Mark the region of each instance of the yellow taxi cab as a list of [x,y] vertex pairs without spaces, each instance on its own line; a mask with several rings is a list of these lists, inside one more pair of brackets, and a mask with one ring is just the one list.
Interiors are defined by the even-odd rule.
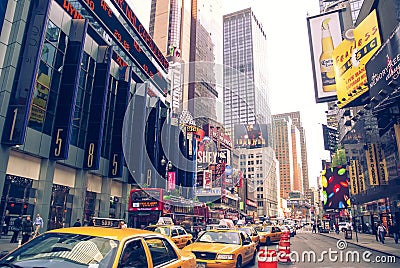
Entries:
[[72,268],[77,267],[106,268],[141,267],[139,268],[161,267],[175,268],[182,267],[191,268],[196,266],[195,256],[189,252],[180,250],[171,240],[160,234],[153,232],[130,228],[123,228],[119,229],[100,227],[73,227],[52,230],[38,236],[19,247],[5,256],[0,261],[0,267],[46,267],[50,268],[54,267],[61,268],[65,267]]
[[192,243],[193,236],[184,229],[183,227],[174,225],[151,225],[145,228],[145,230],[147,230],[160,233],[168,237],[181,249],[186,246]]
[[195,253],[196,259],[196,268],[215,267],[219,268],[222,267],[242,267],[247,264],[255,264],[257,253],[256,245],[246,233],[238,230],[228,229],[222,230],[213,230],[205,231],[194,243],[183,248],[183,251]]
[[256,245],[257,250],[259,249],[260,239],[260,237],[258,233],[254,227],[252,226],[238,226],[237,229],[238,230],[245,232],[247,234],[248,234],[251,239]]
[[272,243],[270,242],[275,242],[279,241],[281,236],[282,232],[278,227],[274,226],[265,226],[261,225],[261,226],[256,227],[256,229],[260,237],[260,244],[264,244],[269,245]]

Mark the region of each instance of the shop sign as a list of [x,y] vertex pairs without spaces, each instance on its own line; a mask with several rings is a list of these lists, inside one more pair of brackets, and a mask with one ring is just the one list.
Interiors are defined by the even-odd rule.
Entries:
[[354,195],[358,194],[358,184],[357,167],[357,160],[350,160],[349,172],[350,176],[351,194]]
[[258,207],[256,202],[249,199],[246,199],[246,205],[248,205],[254,207]]
[[359,193],[361,193],[365,192],[365,181],[364,176],[363,167],[359,161],[357,160],[356,159],[357,171],[358,175],[358,179]]
[[196,189],[195,193],[196,193],[197,196],[210,196],[221,195],[221,189],[219,186],[218,188],[206,189]]
[[399,80],[400,70],[400,52],[399,48],[400,44],[400,27],[397,27],[389,38],[375,54],[371,59],[366,65],[367,78],[369,83],[370,93],[370,97],[377,99],[384,97],[379,95],[380,90],[386,90],[388,96],[394,89],[390,84],[394,83]]
[[379,185],[378,171],[377,166],[375,154],[375,144],[373,144],[369,143],[368,145],[367,143],[366,159],[367,161],[368,171],[370,183],[371,186],[375,186]]
[[383,150],[381,146],[378,146],[377,151],[378,170],[378,171],[380,182],[383,185],[388,185],[388,177],[389,177],[387,168],[385,155]]

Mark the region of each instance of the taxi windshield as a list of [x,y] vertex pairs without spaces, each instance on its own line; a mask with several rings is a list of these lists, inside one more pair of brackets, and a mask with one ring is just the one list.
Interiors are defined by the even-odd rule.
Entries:
[[271,233],[272,232],[272,228],[269,226],[262,226],[264,227],[259,227],[261,228],[257,231],[262,232]]
[[204,233],[198,238],[196,242],[215,243],[234,244],[238,245],[240,244],[240,240],[239,233],[235,232],[214,232],[210,231]]
[[150,226],[149,226],[144,229],[146,230],[155,232],[168,236],[170,236],[170,228],[168,227],[151,226]]
[[252,236],[252,232],[250,228],[239,228],[237,229],[246,233],[250,236]]
[[48,233],[40,236],[28,243],[22,248],[16,250],[0,261],[0,264],[11,264],[17,267],[55,267],[60,268],[69,267],[96,267],[101,268],[112,267],[120,241],[102,237],[97,237],[88,235],[60,233]]

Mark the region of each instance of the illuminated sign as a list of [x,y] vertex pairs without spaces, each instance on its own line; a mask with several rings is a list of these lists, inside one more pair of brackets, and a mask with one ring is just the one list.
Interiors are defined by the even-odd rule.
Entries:
[[148,209],[153,210],[158,208],[159,206],[159,201],[141,201],[139,202],[133,202],[132,204],[132,208],[137,208],[139,211],[140,209],[144,210]]
[[367,80],[367,76],[365,66],[369,60],[379,48],[381,44],[376,13],[374,9],[354,30],[354,41],[345,40],[337,47],[333,50],[333,63],[335,70],[336,85],[337,91],[338,107],[343,108],[358,98],[363,94],[368,91]]

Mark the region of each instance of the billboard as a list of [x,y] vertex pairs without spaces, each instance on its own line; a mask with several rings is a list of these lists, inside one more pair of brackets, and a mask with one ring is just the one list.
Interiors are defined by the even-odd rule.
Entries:
[[345,209],[350,208],[351,205],[349,195],[349,185],[350,181],[347,170],[346,166],[338,166],[330,168],[328,166],[322,173],[321,180],[322,178],[323,193],[322,191],[323,209]]
[[268,126],[265,124],[252,124],[248,125],[234,125],[234,144],[235,148],[245,148],[249,149],[267,147],[268,145]]
[[[379,48],[381,44],[377,18],[375,9],[354,29],[354,40],[345,40],[336,47],[333,52],[333,62],[335,74],[337,92],[338,106],[340,108],[361,105],[365,102],[359,97],[368,91],[367,80],[367,76],[365,66],[369,60]],[[358,99],[358,102],[352,102]]]
[[378,169],[376,159],[376,148],[375,144],[368,143],[367,145],[366,154],[366,159],[368,170],[369,180],[370,182],[370,186],[375,186],[379,185]]
[[313,71],[314,82],[315,98],[317,103],[332,101],[336,101],[336,87],[335,76],[333,66],[333,58],[332,54],[335,47],[339,45],[342,41],[342,34],[344,30],[342,12],[343,11],[337,10],[327,13],[307,18],[307,22],[309,37],[311,56]]
[[[389,38],[381,47],[369,61],[366,65],[366,70],[368,82],[369,90],[369,96],[373,99],[379,100],[387,95],[390,95],[394,90],[394,85],[399,84],[400,64],[399,60],[400,56],[400,27],[397,27],[393,32]],[[371,102],[373,109],[378,102]],[[380,95],[380,94],[384,93],[386,94]]]

